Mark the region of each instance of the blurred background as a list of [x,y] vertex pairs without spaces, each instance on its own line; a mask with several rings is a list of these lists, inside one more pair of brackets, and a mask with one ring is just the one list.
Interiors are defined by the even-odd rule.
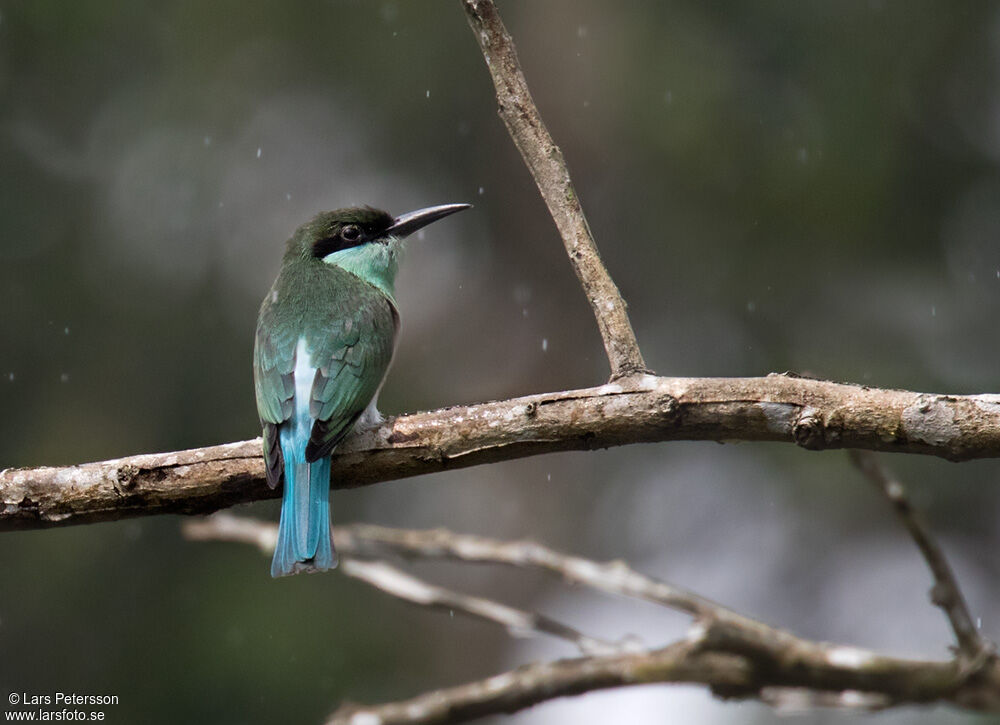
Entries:
[[[542,202],[499,118],[482,58],[458,2],[0,1],[0,467],[71,463],[242,440],[258,435],[250,363],[254,319],[290,232],[317,211],[365,202],[398,213],[429,204],[472,201],[476,209],[434,226],[413,242],[398,284],[404,331],[380,407],[394,413],[602,383],[609,372],[594,321]],[[627,301],[648,364],[663,375],[748,376],[788,370],[878,386],[951,393],[1000,392],[1000,8],[990,2],[739,2],[562,0],[501,4],[542,116],[564,152],[603,256]],[[341,701],[384,702],[498,672],[533,659],[574,655],[562,642],[513,640],[495,627],[400,603],[337,574],[271,581],[268,557],[247,546],[187,542],[174,516],[0,536],[0,690],[117,694],[108,722],[317,723]],[[560,549],[599,559],[624,558],[640,569],[802,635],[912,656],[944,658],[952,636],[928,599],[929,575],[887,506],[837,452],[811,453],[789,445],[673,443],[540,457],[341,492],[334,496],[334,519],[538,539]],[[950,464],[923,456],[885,459],[906,482],[953,561],[985,636],[1000,639],[1000,488],[996,461]],[[591,634],[616,639],[632,633],[653,647],[683,634],[688,619],[650,606],[589,595],[531,573],[425,564],[415,570],[441,583],[553,614]],[[757,704],[720,704],[696,687],[649,687],[555,702],[495,723],[772,723],[784,717]],[[879,715],[879,723],[968,723],[976,718],[937,708]],[[793,716],[793,723],[845,723],[864,716],[822,711]],[[276,521],[277,501],[244,510]]]

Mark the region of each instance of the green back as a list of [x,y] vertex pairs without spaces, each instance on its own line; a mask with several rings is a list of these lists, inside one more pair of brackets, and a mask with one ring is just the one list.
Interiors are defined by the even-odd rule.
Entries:
[[278,278],[262,304],[257,326],[254,354],[254,376],[258,411],[264,430],[265,456],[268,460],[269,483],[273,472],[280,479],[280,466],[272,454],[277,448],[277,427],[293,415],[295,387],[292,375],[295,368],[298,340],[303,337],[310,357],[309,364],[317,370],[311,389],[310,416],[316,419],[306,454],[307,460],[314,460],[328,454],[344,436],[378,391],[391,362],[399,319],[392,302],[382,291],[345,270],[317,259],[298,255],[290,248]]

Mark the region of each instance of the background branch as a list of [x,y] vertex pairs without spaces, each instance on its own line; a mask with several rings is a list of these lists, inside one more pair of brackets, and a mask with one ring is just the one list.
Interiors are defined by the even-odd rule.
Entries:
[[561,152],[552,139],[537,110],[520,67],[515,48],[492,0],[462,0],[468,20],[481,49],[495,87],[500,115],[531,174],[559,231],[574,270],[592,307],[610,364],[612,381],[635,373],[648,372],[627,314],[625,303],[601,259]]
[[515,712],[551,699],[603,689],[659,683],[700,683],[708,686],[716,695],[726,698],[759,697],[765,689],[768,701],[782,701],[778,693],[789,688],[817,688],[835,696],[823,699],[824,704],[851,707],[892,704],[948,702],[975,709],[995,710],[998,705],[998,673],[995,668],[975,683],[965,681],[957,664],[878,657],[859,650],[819,646],[800,652],[776,651],[762,642],[712,640],[713,631],[694,629],[688,639],[650,652],[575,659],[525,665],[506,673],[456,687],[437,690],[409,700],[377,706],[345,705],[332,715],[326,725],[369,723],[422,725],[463,722],[491,714]]
[[[809,641],[726,609],[703,598],[636,572],[622,562],[602,563],[563,554],[531,541],[504,541],[454,533],[443,529],[428,531],[397,529],[368,525],[350,525],[333,529],[337,545],[349,566],[343,573],[366,581],[389,594],[423,606],[460,608],[464,612],[510,627],[527,620],[527,631],[558,636],[591,651],[588,657],[527,666],[485,680],[436,691],[405,701],[370,707],[347,705],[336,712],[329,723],[363,722],[366,716],[384,723],[453,723],[502,712],[513,712],[550,699],[603,688],[653,683],[696,683],[706,685],[719,697],[757,697],[770,703],[817,702],[846,708],[948,702],[971,709],[1000,710],[1000,670],[994,657],[982,657],[973,669],[964,662],[938,662],[887,657],[864,649]],[[367,562],[357,558],[392,554],[415,558],[449,558],[464,562],[495,563],[544,569],[563,576],[568,582],[654,602],[692,614],[696,620],[686,639],[657,650],[623,652],[613,644],[597,641],[540,615],[509,609],[504,604],[450,592],[416,579],[383,561]],[[223,513],[184,526],[188,538],[251,543],[269,554],[276,537],[276,525]]]
[[341,571],[348,576],[362,581],[390,595],[418,605],[448,611],[458,611],[472,617],[495,623],[503,627],[513,636],[546,635],[564,640],[575,646],[584,654],[605,654],[622,651],[623,647],[582,633],[571,627],[544,615],[515,608],[487,598],[468,595],[428,583],[383,561],[366,561],[345,556],[340,567]]
[[876,459],[875,454],[865,451],[851,451],[851,460],[889,501],[898,517],[907,530],[928,565],[934,580],[934,585],[931,591],[931,601],[945,613],[956,637],[959,656],[967,667],[976,667],[993,654],[992,646],[981,637],[975,625],[957,580],[942,550],[907,499],[904,486]]
[[[355,525],[334,527],[334,540],[340,559],[339,572],[364,582],[390,595],[418,605],[451,612],[455,611],[502,626],[513,636],[539,635],[556,637],[572,644],[585,655],[621,653],[626,646],[584,634],[547,616],[518,609],[488,598],[468,595],[429,583],[382,560],[364,560],[371,556],[373,547],[365,545],[377,534],[389,535],[393,533],[418,537],[428,533],[446,536],[449,531],[427,532]],[[225,541],[255,545],[268,555],[272,554],[277,538],[277,524],[222,512],[204,519],[187,522],[182,530],[187,538],[198,541]]]

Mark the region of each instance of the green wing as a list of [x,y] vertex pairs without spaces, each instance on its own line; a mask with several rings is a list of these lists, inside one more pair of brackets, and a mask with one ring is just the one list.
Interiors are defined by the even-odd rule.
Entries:
[[330,334],[312,346],[312,364],[317,366],[311,394],[310,415],[315,420],[305,454],[306,460],[311,462],[330,454],[343,437],[349,433],[355,422],[378,392],[392,359],[398,320],[395,310],[388,299],[365,283],[361,283],[374,291],[361,294],[351,314],[330,321]]
[[293,329],[277,323],[275,308],[270,293],[261,308],[255,336],[253,367],[256,398],[258,413],[262,427],[262,440],[267,482],[274,489],[282,479],[284,465],[279,442],[278,425],[291,417],[294,407],[294,382],[295,350],[298,337]]

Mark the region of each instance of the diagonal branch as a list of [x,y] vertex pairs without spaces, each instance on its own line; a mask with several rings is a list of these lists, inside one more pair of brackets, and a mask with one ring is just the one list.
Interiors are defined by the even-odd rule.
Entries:
[[[843,707],[884,707],[892,705],[948,702],[970,709],[1000,711],[1000,666],[995,658],[984,658],[974,670],[964,663],[898,659],[857,648],[810,641],[730,611],[703,598],[637,573],[622,562],[603,564],[559,553],[533,542],[508,542],[442,531],[397,530],[368,524],[334,528],[339,550],[351,557],[400,555],[538,567],[563,575],[569,581],[604,591],[647,599],[694,615],[696,620],[686,639],[654,651],[617,650],[576,659],[529,665],[489,679],[422,695],[407,701],[376,706],[344,706],[329,723],[369,722],[394,723],[453,723],[502,712],[513,712],[547,700],[603,688],[654,683],[696,683],[706,685],[718,696],[728,698],[757,698],[772,704],[816,702]],[[190,538],[227,540],[254,544],[268,552],[274,545],[276,525],[220,513],[203,521],[187,523],[184,531]],[[421,581],[416,592],[408,592],[405,584],[383,588],[391,594],[432,606],[439,603],[434,595],[425,599]],[[379,575],[366,577],[378,587]],[[406,575],[393,568],[390,578]],[[503,617],[484,617],[504,623]]]
[[[513,636],[538,635],[552,636],[569,642],[586,655],[621,653],[624,646],[589,636],[547,616],[518,609],[487,598],[468,595],[431,584],[384,561],[373,561],[355,558],[368,552],[354,545],[357,539],[345,534],[344,527],[338,527],[334,534],[341,559],[339,571],[347,576],[364,582],[390,595],[421,606],[448,611],[455,611],[502,626]],[[272,554],[277,538],[277,524],[220,513],[203,519],[187,522],[182,530],[188,539],[199,541],[225,541],[255,545],[265,553]]]
[[637,373],[648,372],[628,317],[625,303],[601,259],[562,155],[545,126],[534,103],[519,63],[513,41],[506,29],[492,0],[462,0],[469,23],[479,43],[495,87],[500,115],[536,183],[562,238],[574,270],[593,309],[610,364],[612,381]]
[[346,575],[365,582],[393,596],[418,605],[439,609],[460,611],[470,616],[492,622],[505,628],[513,636],[546,635],[558,638],[573,644],[584,654],[605,654],[622,652],[621,646],[582,633],[571,627],[542,614],[521,610],[487,598],[468,595],[430,584],[383,561],[366,561],[348,557],[342,561],[341,570]]
[[[929,454],[953,460],[1000,456],[1000,395],[949,396],[880,389],[775,374],[760,378],[673,378],[642,376],[595,388],[565,391],[395,417],[344,442],[334,454],[333,487],[349,487],[559,451],[596,449],[642,442],[693,440],[790,442],[812,450],[851,448]],[[244,502],[277,497],[264,483],[259,439],[184,451],[144,455],[71,466],[0,470],[0,531],[94,522],[163,513],[205,513]]]
[[738,618],[746,622],[750,621],[697,594],[639,573],[622,560],[603,563],[561,553],[531,540],[505,541],[474,535],[456,533],[445,529],[421,530],[394,528],[368,524],[334,527],[337,544],[363,556],[384,556],[392,554],[408,558],[442,558],[465,562],[498,564],[526,568],[537,568],[558,576],[569,583],[620,596],[641,599],[668,607],[697,618]]
[[516,712],[549,700],[602,689],[658,683],[697,683],[707,685],[716,695],[725,698],[763,697],[769,701],[781,701],[776,692],[804,688],[834,695],[823,701],[843,707],[950,702],[974,709],[994,710],[998,705],[998,672],[991,668],[988,679],[975,684],[963,683],[959,667],[954,663],[908,660],[878,656],[858,650],[814,644],[797,651],[777,649],[765,642],[739,639],[712,641],[712,631],[695,629],[688,638],[654,651],[530,664],[486,679],[423,694],[410,700],[374,706],[344,705],[330,717],[325,725],[357,725],[376,722],[382,725],[435,725],[464,722],[488,715]]
[[966,602],[956,578],[942,550],[908,500],[903,485],[869,452],[851,451],[851,461],[886,497],[917,546],[931,571],[935,583],[931,591],[931,601],[945,613],[956,637],[959,655],[969,668],[977,667],[994,654],[992,646],[982,638],[974,624]]

